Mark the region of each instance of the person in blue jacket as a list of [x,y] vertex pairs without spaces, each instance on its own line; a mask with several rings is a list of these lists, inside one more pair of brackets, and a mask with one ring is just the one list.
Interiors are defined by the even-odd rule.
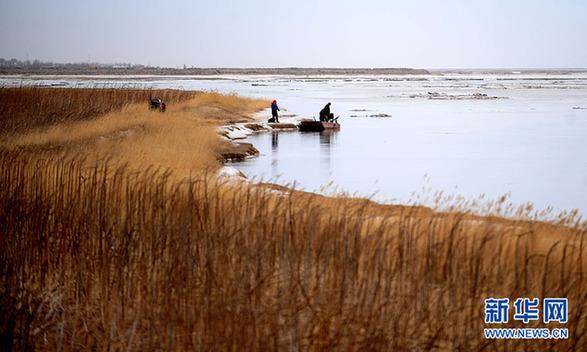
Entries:
[[272,117],[273,122],[279,123],[278,116],[278,111],[280,111],[280,110],[277,104],[276,100],[273,100],[272,105],[271,103]]

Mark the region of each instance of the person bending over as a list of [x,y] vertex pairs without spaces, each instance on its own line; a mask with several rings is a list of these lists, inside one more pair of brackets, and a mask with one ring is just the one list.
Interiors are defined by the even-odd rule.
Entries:
[[334,114],[330,112],[330,107],[331,103],[329,101],[325,106],[320,112],[320,121],[324,122],[328,122],[334,120]]

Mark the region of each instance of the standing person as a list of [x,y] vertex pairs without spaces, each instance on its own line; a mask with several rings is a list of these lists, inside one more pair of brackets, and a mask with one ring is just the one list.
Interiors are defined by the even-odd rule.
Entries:
[[278,116],[278,111],[280,111],[280,110],[277,104],[276,100],[273,100],[272,105],[271,103],[272,117],[273,122],[279,123]]
[[334,114],[330,112],[330,107],[331,103],[329,101],[321,111],[320,110],[319,117],[320,121],[328,122],[329,121],[334,119]]

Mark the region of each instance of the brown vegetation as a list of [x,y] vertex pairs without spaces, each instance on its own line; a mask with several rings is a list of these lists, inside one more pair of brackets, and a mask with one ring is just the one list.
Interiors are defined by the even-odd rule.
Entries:
[[[218,168],[222,159],[230,157],[235,159],[244,154],[254,154],[254,148],[222,141],[217,136],[215,128],[221,124],[250,120],[250,114],[268,105],[267,101],[241,98],[235,95],[222,95],[212,92],[154,91],[104,89],[61,89],[21,88],[0,90],[0,97],[7,99],[3,108],[4,116],[0,124],[0,131],[9,131],[0,135],[0,147],[36,152],[50,150],[64,154],[82,154],[91,161],[106,159],[125,163],[138,170],[152,165],[173,169],[175,174],[183,176]],[[168,107],[165,113],[147,110],[147,104],[149,96],[158,96],[167,102]]]
[[[59,134],[48,133],[41,147],[30,145],[41,136],[23,142],[27,135],[11,140],[0,154],[0,343],[22,350],[356,350],[537,351],[550,350],[583,351],[587,345],[587,299],[585,243],[586,227],[574,218],[560,219],[558,224],[479,217],[461,212],[441,213],[418,207],[385,206],[361,199],[328,198],[278,187],[222,181],[212,175],[174,177],[175,168],[154,158],[152,168],[137,168],[127,159],[107,161],[72,155],[82,151],[79,140],[69,146]],[[483,299],[490,297],[567,297],[569,301],[569,340],[527,341],[493,341],[483,339]],[[210,113],[201,122],[210,125],[223,110],[209,108],[225,99],[218,95],[202,102],[177,108],[192,118],[195,111]],[[45,143],[64,145],[68,153],[57,153]],[[154,138],[146,144],[172,143]],[[145,130],[165,127],[155,123]]]
[[70,89],[62,88],[50,89],[34,87],[23,87],[19,88],[0,88],[0,134],[25,132],[35,128],[42,128],[64,122],[80,121],[94,118],[109,112],[119,110],[125,106],[135,103],[147,104],[149,96],[157,96],[170,103],[176,103],[188,100],[196,96],[199,92],[190,92],[175,90],[154,90],[120,89],[113,88],[107,89]]

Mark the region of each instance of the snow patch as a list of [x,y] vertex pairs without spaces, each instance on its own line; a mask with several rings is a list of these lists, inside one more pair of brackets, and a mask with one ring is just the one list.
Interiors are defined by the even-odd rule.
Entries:
[[244,173],[243,173],[239,170],[233,167],[229,166],[223,166],[218,172],[218,176],[222,178],[245,180],[247,179]]

